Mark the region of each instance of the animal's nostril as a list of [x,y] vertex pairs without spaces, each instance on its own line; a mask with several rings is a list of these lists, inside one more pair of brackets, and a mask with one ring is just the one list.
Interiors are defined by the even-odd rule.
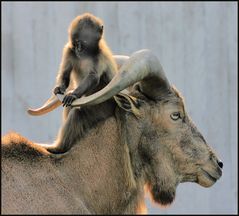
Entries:
[[220,168],[223,168],[223,162],[222,161],[218,161],[218,164]]

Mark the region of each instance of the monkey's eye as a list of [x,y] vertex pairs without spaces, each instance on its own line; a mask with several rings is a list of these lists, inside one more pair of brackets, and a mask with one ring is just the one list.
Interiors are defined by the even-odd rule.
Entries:
[[170,115],[171,119],[175,121],[179,119],[180,118],[181,118],[180,112],[175,112]]

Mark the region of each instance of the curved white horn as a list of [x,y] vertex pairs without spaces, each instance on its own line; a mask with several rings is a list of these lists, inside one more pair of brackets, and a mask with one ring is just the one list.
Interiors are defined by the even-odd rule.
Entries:
[[[52,111],[58,107],[62,104],[61,102],[63,99],[64,95],[62,95],[58,94],[57,97],[54,95],[46,101],[44,105],[39,108],[33,109],[30,108],[27,110],[28,114],[35,116],[39,116],[47,113]],[[117,64],[118,68],[118,69],[127,61],[129,57],[124,55],[115,55],[113,56]]]
[[158,59],[151,51],[147,50],[141,50],[132,54],[132,55],[122,66],[119,71],[113,78],[108,85],[101,90],[89,96],[83,98],[77,99],[73,102],[71,106],[80,106],[93,105],[101,103],[107,100],[115,95],[124,89],[141,80],[140,87],[142,88],[142,92],[146,94],[149,98],[156,99],[164,92],[170,92],[170,86],[162,67]]
[[32,109],[30,108],[27,110],[28,114],[35,116],[37,116],[45,114],[55,109],[62,104],[60,100],[59,100],[57,96],[53,95],[50,99],[48,99],[42,107],[36,109]]

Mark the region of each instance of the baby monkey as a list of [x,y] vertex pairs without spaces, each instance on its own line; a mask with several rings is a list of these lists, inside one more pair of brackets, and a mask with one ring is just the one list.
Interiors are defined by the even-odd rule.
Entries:
[[92,94],[104,87],[112,79],[116,72],[117,67],[110,50],[102,37],[103,33],[103,24],[100,19],[88,13],[82,15],[75,18],[70,25],[69,30],[69,39],[63,50],[63,55],[62,60],[56,81],[56,86],[53,90],[54,94],[64,94],[69,85],[73,91],[65,96],[63,100],[63,106],[70,106],[74,100],[83,96]]
[[[107,112],[101,112],[98,108],[96,113],[92,112],[94,107],[85,108],[80,111],[77,107],[71,109],[71,105],[74,100],[83,96],[83,95],[87,96],[98,91],[106,86],[114,76],[117,70],[117,66],[112,54],[105,42],[102,36],[103,34],[103,24],[100,19],[88,13],[87,13],[75,18],[70,25],[69,30],[69,39],[63,50],[63,55],[62,60],[56,81],[56,86],[53,90],[54,94],[64,94],[67,89],[68,92],[63,99],[63,106],[67,107],[64,111],[63,125],[59,132],[57,139],[54,145],[47,147],[47,150],[53,153],[62,153],[68,151],[72,146],[79,135],[82,126],[79,120],[79,112],[85,112],[94,113],[94,115],[90,114],[90,117],[96,122],[107,117]],[[73,90],[69,94],[69,90]]]

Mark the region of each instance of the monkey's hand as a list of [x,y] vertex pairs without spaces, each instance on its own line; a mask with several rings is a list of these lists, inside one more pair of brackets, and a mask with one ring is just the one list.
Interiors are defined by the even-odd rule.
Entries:
[[53,91],[55,95],[58,94],[64,94],[64,93],[66,89],[62,86],[58,86],[56,87],[55,87]]
[[71,93],[67,94],[63,99],[62,104],[63,102],[63,107],[66,106],[66,107],[71,105],[74,100],[78,98],[75,94]]

